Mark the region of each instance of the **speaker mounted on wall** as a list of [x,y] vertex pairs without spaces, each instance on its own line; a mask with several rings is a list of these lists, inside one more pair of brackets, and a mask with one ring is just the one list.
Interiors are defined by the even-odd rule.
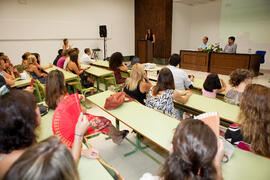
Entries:
[[99,27],[99,31],[100,37],[105,37],[106,39],[107,35],[107,30],[106,25],[100,25]]

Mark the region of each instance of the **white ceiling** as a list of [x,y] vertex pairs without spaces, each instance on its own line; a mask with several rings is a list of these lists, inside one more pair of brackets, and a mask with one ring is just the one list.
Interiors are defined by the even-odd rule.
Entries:
[[216,1],[218,0],[173,0],[174,3],[182,3],[188,5],[195,6],[193,5],[205,4],[211,2]]

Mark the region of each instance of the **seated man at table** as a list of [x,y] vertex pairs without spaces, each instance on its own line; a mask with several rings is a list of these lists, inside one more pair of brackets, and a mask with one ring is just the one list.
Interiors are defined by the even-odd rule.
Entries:
[[169,59],[169,64],[168,69],[172,72],[174,80],[175,86],[175,88],[181,90],[185,90],[185,88],[189,88],[192,89],[193,87],[193,82],[194,76],[188,77],[187,73],[178,67],[180,63],[180,56],[177,54],[173,54]]
[[95,59],[91,59],[91,50],[89,48],[85,48],[84,51],[85,55],[84,53],[83,55],[80,59],[81,63],[83,64],[87,64],[88,65],[95,62]]
[[207,49],[207,48],[210,44],[208,41],[208,37],[206,36],[204,36],[202,42],[203,42],[200,46],[200,48],[198,48],[198,51],[202,51],[203,49]]
[[233,43],[235,42],[235,37],[234,36],[230,36],[228,39],[228,43],[225,47],[223,52],[226,53],[236,53],[237,48],[237,44]]

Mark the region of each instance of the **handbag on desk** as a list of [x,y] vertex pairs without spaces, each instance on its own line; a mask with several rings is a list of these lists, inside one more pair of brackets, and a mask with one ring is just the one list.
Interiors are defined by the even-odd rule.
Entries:
[[130,97],[124,92],[119,92],[111,95],[109,95],[111,96],[107,98],[105,103],[104,108],[108,110],[112,110],[115,109],[125,102],[129,102],[134,100]]

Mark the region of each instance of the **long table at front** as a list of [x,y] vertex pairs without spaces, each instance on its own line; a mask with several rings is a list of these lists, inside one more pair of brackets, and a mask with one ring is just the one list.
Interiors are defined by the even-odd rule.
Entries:
[[[114,117],[119,121],[125,124],[129,127],[133,129],[137,132],[150,140],[166,151],[169,152],[171,146],[171,142],[175,129],[179,123],[179,121],[175,119],[165,115],[162,113],[144,106],[136,102],[131,102],[122,104],[121,106],[114,110],[106,110],[104,107],[105,102],[107,97],[114,93],[110,91],[105,91],[105,92],[94,95],[86,98],[90,101],[95,104],[100,108]],[[250,152],[244,151],[236,148],[234,153],[230,161],[222,164],[223,176],[225,180],[236,180],[243,179],[248,180],[259,179],[263,180],[266,179],[270,179],[270,173],[269,169],[270,165],[270,160],[266,158],[257,155]]]
[[194,70],[207,72],[211,72],[220,74],[224,74],[228,75],[229,74],[233,71],[238,68],[247,69],[251,71],[257,76],[259,73],[260,65],[260,61],[261,55],[257,54],[242,54],[238,53],[234,54],[224,53],[210,53],[198,51],[181,50],[180,52],[181,60],[181,68]]
[[[88,179],[97,180],[110,180],[114,179],[112,177],[107,171],[99,162],[98,160],[92,159],[88,159],[84,157],[81,157],[80,162],[79,160],[78,170],[80,177],[81,180],[90,180]],[[53,110],[49,110],[48,114],[47,114],[41,118],[41,121],[40,126],[37,133],[38,135],[38,141],[41,141],[53,135],[52,126],[52,120],[54,111]],[[84,148],[86,148],[85,145]]]

